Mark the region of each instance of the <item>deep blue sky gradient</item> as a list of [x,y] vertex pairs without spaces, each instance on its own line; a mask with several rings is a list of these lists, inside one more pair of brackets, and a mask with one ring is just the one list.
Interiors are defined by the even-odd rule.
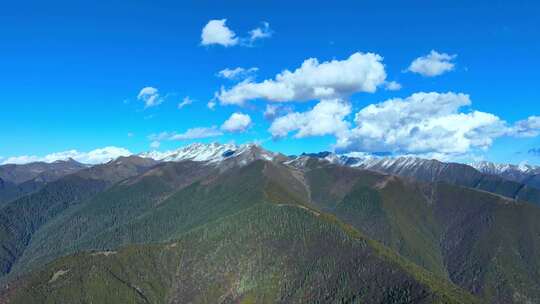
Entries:
[[[233,106],[219,107],[214,111],[207,110],[206,104],[220,86],[232,84],[214,75],[225,67],[259,67],[258,80],[269,78],[284,69],[296,69],[306,58],[315,57],[321,61],[346,58],[356,51],[377,53],[383,56],[389,80],[401,82],[403,89],[393,92],[381,90],[374,94],[358,94],[351,97],[355,109],[393,97],[405,97],[418,91],[459,92],[470,94],[474,109],[495,114],[510,123],[540,113],[540,1],[528,1],[289,1],[226,1],[208,0],[186,1],[10,1],[3,3],[0,17],[0,156],[39,155],[70,149],[89,150],[109,145],[125,147],[134,152],[149,150],[148,134],[166,131],[183,132],[191,127],[219,125],[235,111],[249,113],[255,124],[247,133],[206,140],[233,141],[240,143],[252,140],[267,140],[269,123],[262,117],[263,103],[253,102],[251,107],[241,108]],[[260,41],[253,47],[200,46],[201,29],[209,20],[227,18],[227,25],[242,37],[266,20],[275,34],[270,38]],[[500,138],[486,154],[487,159],[503,162],[517,162],[523,160],[540,164],[540,159],[526,151],[540,147],[540,139]],[[431,49],[457,55],[455,71],[433,78],[403,72],[414,58],[427,54]],[[265,147],[289,154],[329,149],[335,139],[331,137],[263,141]],[[135,97],[143,86],[154,86],[169,97],[159,107],[146,109]],[[185,95],[195,99],[195,103],[180,110],[176,106]],[[163,150],[190,142],[163,142]],[[297,111],[313,107],[314,102],[293,105]]]

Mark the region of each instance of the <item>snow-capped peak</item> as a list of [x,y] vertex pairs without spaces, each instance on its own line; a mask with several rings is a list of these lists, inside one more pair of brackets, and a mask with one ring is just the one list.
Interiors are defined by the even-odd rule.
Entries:
[[481,172],[489,174],[498,174],[514,172],[527,173],[531,173],[540,172],[540,167],[527,164],[527,163],[523,162],[518,165],[506,164],[499,164],[491,162],[485,161],[481,161],[468,164]]
[[527,173],[527,172],[534,171],[539,169],[539,167],[530,165],[525,162],[521,162],[517,167],[520,171]]
[[265,150],[254,144],[245,144],[241,145],[213,143],[206,144],[200,143],[194,143],[176,150],[163,152],[155,151],[150,151],[139,155],[161,161],[183,161],[188,160],[200,162],[217,163],[229,158],[241,156],[247,160],[260,159],[271,160],[275,157],[274,153]]
[[409,155],[394,157],[382,156],[369,153],[359,152],[355,152],[343,154],[337,154],[330,152],[322,152],[318,153],[303,154],[288,162],[299,166],[306,163],[308,157],[314,157],[325,160],[331,163],[341,165],[385,172],[400,172],[406,170],[418,170],[421,168],[427,169],[435,172],[443,169],[446,164],[432,159],[425,159]]
[[187,160],[209,162],[221,161],[223,159],[229,156],[232,151],[235,151],[239,148],[233,144],[225,144],[213,143],[207,144],[195,143],[174,151],[166,157],[161,160],[166,161],[180,161]]

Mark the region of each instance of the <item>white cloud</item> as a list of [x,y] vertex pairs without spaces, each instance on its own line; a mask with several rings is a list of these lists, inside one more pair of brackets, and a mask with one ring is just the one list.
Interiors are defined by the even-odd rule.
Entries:
[[399,90],[402,88],[402,85],[399,83],[395,81],[388,81],[390,82],[385,82],[385,89],[390,91],[394,91]]
[[310,136],[319,136],[332,134],[338,136],[347,131],[349,124],[345,121],[345,117],[350,114],[351,110],[350,104],[338,99],[331,99],[321,101],[310,110],[305,112],[293,112],[275,119],[271,125],[269,131],[273,137],[286,137],[290,132],[297,131],[294,137],[299,138]]
[[229,119],[228,119],[222,124],[221,129],[228,132],[243,132],[249,128],[251,124],[251,119],[249,115],[237,112],[232,114]]
[[266,107],[266,108],[263,114],[265,118],[270,120],[274,119],[277,115],[278,107],[278,105],[267,104]]
[[211,110],[214,110],[216,105],[217,105],[216,101],[212,100],[207,103],[207,107]]
[[134,133],[130,132],[128,132],[127,135],[129,137],[134,137]]
[[268,38],[272,36],[272,32],[270,29],[269,23],[267,22],[262,22],[263,26],[262,27],[258,27],[254,29],[249,32],[249,38],[250,42],[253,42],[259,39],[261,39]]
[[515,123],[511,131],[511,134],[518,137],[534,137],[540,135],[540,116],[531,116],[526,119],[518,121]]
[[137,99],[144,102],[145,106],[145,108],[156,106],[162,103],[163,99],[160,95],[158,89],[157,89],[153,87],[143,87],[145,88],[141,89],[137,97]]
[[221,88],[220,92],[216,92],[216,98],[224,105],[230,104],[241,105],[250,100],[261,99],[277,102],[304,101],[315,99],[323,99],[340,98],[358,92],[375,92],[378,86],[384,84],[386,75],[381,56],[371,53],[355,53],[345,60],[333,60],[320,63],[316,58],[306,59],[301,66],[293,72],[286,70],[278,74],[272,79],[257,83],[250,80],[243,81],[229,89]]
[[439,53],[433,50],[428,55],[417,58],[412,62],[408,68],[408,71],[420,74],[427,77],[432,77],[437,76],[449,71],[453,71],[455,64],[451,61],[457,57],[457,55],[451,55],[444,53]]
[[268,120],[272,120],[279,116],[292,112],[292,108],[288,106],[285,106],[277,104],[267,104],[264,112],[263,113],[264,118]]
[[249,37],[238,37],[235,32],[226,25],[227,19],[215,19],[209,21],[202,30],[201,37],[201,45],[206,45],[204,46],[215,44],[221,45],[226,47],[240,45],[249,47],[254,45],[254,42],[258,40],[271,37],[273,33],[268,22],[262,22],[262,26],[255,28],[248,33]]
[[150,145],[151,148],[156,149],[160,147],[160,142],[158,141],[152,141]]
[[162,132],[158,134],[151,134],[148,138],[153,141],[158,141],[170,140],[168,141],[177,140],[181,140],[200,139],[204,138],[215,137],[223,135],[223,134],[217,127],[213,126],[208,128],[206,127],[197,127],[189,129],[183,133],[178,133],[174,132],[172,133],[166,132]]
[[6,164],[22,164],[29,163],[33,162],[44,161],[42,157],[34,156],[36,155],[31,156],[27,155],[23,155],[21,156],[14,156],[6,158],[2,163],[3,165]]
[[82,152],[75,150],[71,150],[53,153],[43,156],[28,155],[9,157],[4,160],[3,164],[13,163],[16,164],[21,164],[38,161],[45,162],[53,162],[59,160],[66,160],[70,158],[82,163],[93,164],[104,163],[122,156],[128,156],[132,154],[128,149],[112,146],[97,149],[87,152]]
[[218,20],[210,20],[205,26],[202,30],[201,37],[201,45],[207,45],[218,44],[227,47],[236,45],[239,43],[239,39],[233,31],[229,29],[226,25],[226,19],[222,19]]
[[254,67],[246,69],[241,67],[236,67],[238,68],[231,69],[227,68],[222,70],[217,73],[217,76],[227,79],[232,80],[247,79],[251,79],[258,70],[258,68]]
[[195,101],[193,100],[188,96],[187,96],[185,97],[184,97],[182,101],[178,104],[177,108],[180,109],[181,109],[186,106],[191,104]]
[[337,148],[342,151],[390,152],[400,154],[438,153],[451,154],[459,154],[466,153],[475,148],[484,149],[490,146],[495,138],[508,134],[509,129],[504,121],[492,114],[478,111],[463,112],[462,108],[472,105],[469,96],[465,94],[447,93],[422,93],[414,94],[404,99],[398,98],[392,99],[376,104],[372,104],[359,111],[355,117],[356,126],[352,129],[338,137]]
[[224,134],[215,127],[206,128],[204,127],[198,127],[194,128],[190,128],[185,132],[180,134],[176,134],[170,138],[173,140],[178,140],[197,139],[213,137],[222,136],[220,135]]

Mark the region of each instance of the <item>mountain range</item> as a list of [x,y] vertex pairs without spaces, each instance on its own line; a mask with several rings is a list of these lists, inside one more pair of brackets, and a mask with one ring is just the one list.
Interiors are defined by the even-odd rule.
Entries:
[[382,158],[339,155],[327,152],[312,154],[304,154],[304,156],[318,157],[333,163],[396,175],[422,181],[431,182],[441,181],[495,193],[514,199],[527,201],[533,203],[540,204],[540,187],[538,183],[540,168],[532,166],[522,166],[502,165],[486,162],[476,163],[468,165],[459,163],[441,162],[437,160],[412,157]]
[[[339,155],[328,152],[290,156],[268,151],[258,145],[192,144],[172,152],[151,152],[116,159],[104,164],[89,166],[72,161],[38,164],[0,166],[0,177],[6,187],[1,188],[0,227],[0,274],[3,287],[0,302],[15,303],[540,303],[540,189],[534,181],[538,175],[538,167],[448,163],[411,157],[391,158],[356,155]],[[6,195],[11,187],[18,187],[30,181],[41,182],[28,190]]]
[[45,184],[53,181],[59,178],[87,167],[89,165],[82,164],[72,159],[60,160],[51,163],[39,162],[35,162],[27,164],[18,165],[14,164],[8,164],[0,166],[0,206],[4,203],[26,195],[40,188]]

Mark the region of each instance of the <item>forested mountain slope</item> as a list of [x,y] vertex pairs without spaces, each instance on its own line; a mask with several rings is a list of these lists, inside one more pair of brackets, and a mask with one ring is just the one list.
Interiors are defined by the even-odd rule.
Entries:
[[25,219],[16,230],[13,224],[5,226],[5,238],[0,240],[5,248],[16,248],[14,258],[6,253],[5,299],[39,304],[41,298],[54,303],[66,298],[70,304],[91,301],[106,302],[103,297],[117,302],[186,303],[242,302],[269,303],[277,302],[418,303],[472,303],[476,299],[494,303],[532,303],[540,301],[540,230],[538,206],[485,191],[444,182],[428,182],[333,164],[315,157],[288,159],[260,150],[251,149],[216,161],[177,161],[157,163],[143,158],[120,159],[103,167],[86,169],[75,175],[87,186],[89,181],[100,181],[93,192],[71,197],[65,202],[53,198],[47,208],[39,210],[40,200],[30,199],[17,215]]
[[154,160],[148,160],[137,157],[122,157],[112,162],[84,169],[56,180],[45,185],[41,190],[11,202],[0,208],[0,274],[10,273],[13,265],[21,256],[30,242],[33,234],[41,228],[47,222],[71,207],[80,203],[119,181],[131,176],[140,174],[155,164]]

